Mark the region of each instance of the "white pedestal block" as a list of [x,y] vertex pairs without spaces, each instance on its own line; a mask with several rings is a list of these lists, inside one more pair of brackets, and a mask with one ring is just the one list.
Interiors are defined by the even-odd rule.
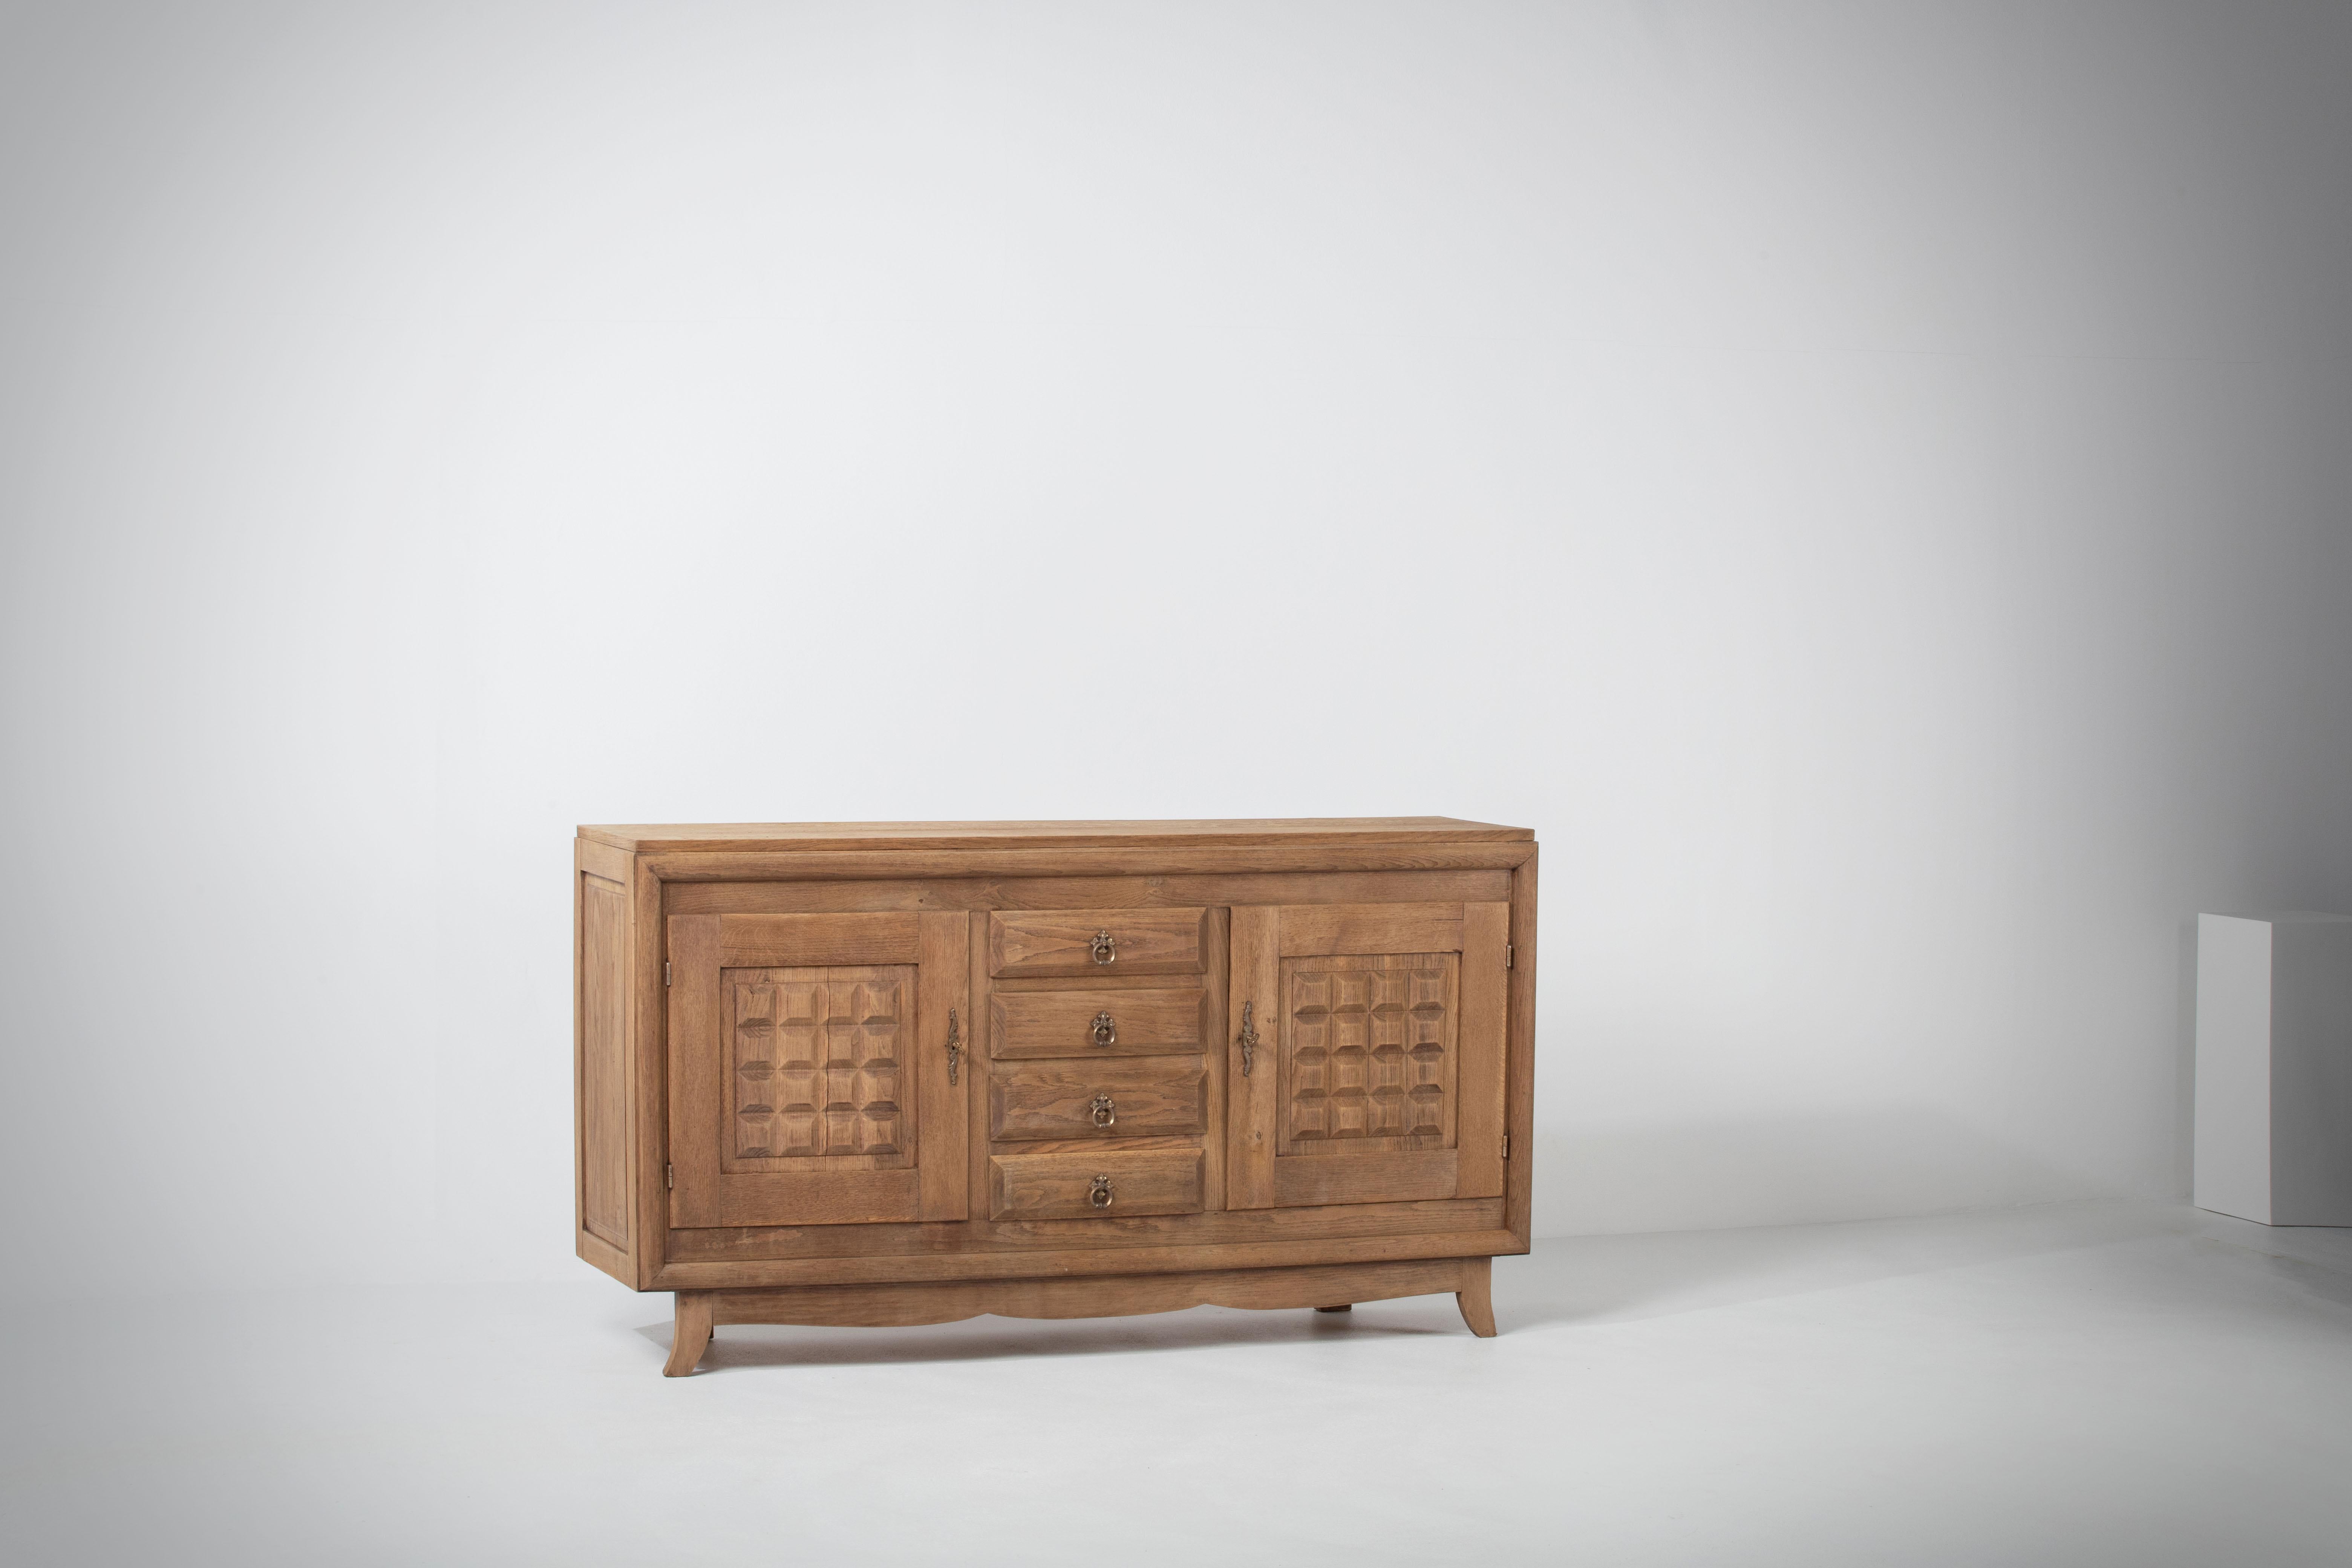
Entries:
[[2251,917],[2199,915],[2193,1200],[2199,1207],[2269,1225],[2352,1226],[2352,917],[2313,913]]

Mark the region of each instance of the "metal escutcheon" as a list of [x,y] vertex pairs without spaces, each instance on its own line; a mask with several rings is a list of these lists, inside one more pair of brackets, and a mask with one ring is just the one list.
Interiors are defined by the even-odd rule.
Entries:
[[1108,1174],[1096,1174],[1093,1179],[1088,1196],[1091,1206],[1099,1209],[1108,1208],[1113,1201],[1111,1179]]
[[1098,1128],[1105,1128],[1114,1125],[1116,1121],[1115,1105],[1111,1096],[1106,1092],[1095,1097],[1090,1105],[1093,1124]]
[[1093,1043],[1097,1047],[1109,1047],[1117,1042],[1117,1028],[1114,1016],[1109,1011],[1106,1010],[1097,1014],[1091,1024]]
[[1097,931],[1090,944],[1090,952],[1093,961],[1099,965],[1108,965],[1116,961],[1116,938],[1105,928]]

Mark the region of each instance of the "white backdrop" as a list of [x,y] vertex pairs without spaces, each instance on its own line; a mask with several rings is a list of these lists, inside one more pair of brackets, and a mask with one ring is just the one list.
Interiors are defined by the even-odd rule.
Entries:
[[2184,930],[2199,908],[2352,906],[2352,26],[2342,6],[1170,5],[12,7],[0,14],[0,502],[6,532],[5,1179],[14,1285],[570,1276],[568,838],[579,821],[1444,813],[1533,826],[1544,843],[1537,1221],[1539,1234],[1843,1218],[2106,1194],[2185,1194]]

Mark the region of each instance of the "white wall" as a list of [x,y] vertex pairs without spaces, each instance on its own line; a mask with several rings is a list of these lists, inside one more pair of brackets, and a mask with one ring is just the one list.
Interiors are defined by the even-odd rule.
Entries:
[[1546,845],[1537,1221],[1542,1232],[1744,1225],[2114,1194],[2184,1194],[2184,921],[2198,908],[2352,907],[2352,25],[2342,6],[1167,5],[20,7],[0,15],[0,508],[5,521],[8,838],[0,1161],[16,1284],[569,1275],[568,837],[591,820],[1444,813],[1533,825]]

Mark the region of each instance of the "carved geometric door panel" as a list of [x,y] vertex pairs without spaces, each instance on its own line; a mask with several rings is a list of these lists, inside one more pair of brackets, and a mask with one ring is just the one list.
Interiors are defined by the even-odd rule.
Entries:
[[1451,1148],[1454,1142],[1458,952],[1408,953],[1282,959],[1277,1100],[1281,1113],[1277,1155],[1312,1155]]
[[856,914],[830,915],[696,915],[669,920],[670,1223],[680,1227],[961,1219],[966,1216],[970,1023],[967,918],[960,914]]
[[905,1076],[917,971],[912,965],[797,969],[731,968],[722,970],[728,1140],[721,1159],[722,1171],[794,1170],[793,1160],[822,1159],[829,1169],[895,1169],[913,1163],[912,1142],[907,1134]]
[[1227,1207],[1235,1208],[1500,1195],[1506,1041],[1507,903],[1237,907],[1232,911],[1231,1051]]

